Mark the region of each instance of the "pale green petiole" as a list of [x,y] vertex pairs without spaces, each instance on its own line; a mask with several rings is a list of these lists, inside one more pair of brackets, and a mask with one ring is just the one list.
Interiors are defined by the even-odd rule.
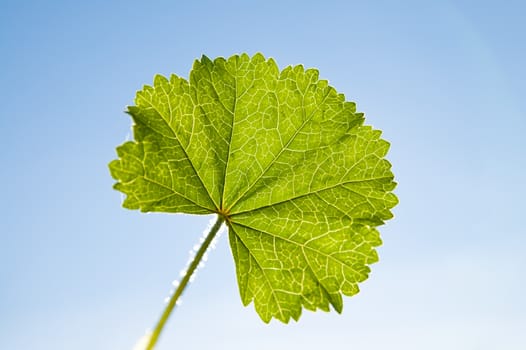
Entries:
[[152,350],[154,347],[179,298],[182,294],[196,269],[211,243],[221,227],[221,226],[225,220],[222,215],[218,215],[217,221],[214,224],[190,264],[179,285],[167,304],[149,340],[146,350]]

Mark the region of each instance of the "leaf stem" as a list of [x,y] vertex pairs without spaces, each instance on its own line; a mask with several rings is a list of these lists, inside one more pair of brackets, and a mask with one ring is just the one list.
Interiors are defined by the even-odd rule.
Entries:
[[218,215],[217,221],[215,222],[210,231],[191,262],[177,289],[171,297],[162,314],[149,340],[146,350],[152,350],[154,347],[161,333],[179,298],[182,294],[189,281],[214,238],[225,220],[224,215]]

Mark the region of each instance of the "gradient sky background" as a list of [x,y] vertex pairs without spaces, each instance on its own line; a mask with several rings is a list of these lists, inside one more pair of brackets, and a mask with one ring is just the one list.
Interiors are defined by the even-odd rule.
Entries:
[[366,122],[382,130],[392,145],[389,156],[397,179],[400,203],[394,210],[396,218],[381,228],[384,245],[379,249],[380,260],[357,296],[345,299],[344,314],[304,312],[299,324],[261,323],[252,306],[243,308],[237,289],[233,262],[225,235],[174,313],[157,349],[318,349],[331,346],[347,349],[515,350],[526,349],[526,239],[524,234],[526,162],[526,30],[524,1],[163,1],[42,1],[0,0],[0,155],[1,169],[0,236],[0,349],[33,350],[128,350],[160,316],[164,299],[210,217],[153,214],[147,215],[121,208],[121,195],[113,190],[107,165],[115,156],[115,147],[125,140],[130,130],[130,119],[122,112],[143,84],[150,84],[155,73],[187,76],[194,60],[204,54],[210,57],[261,52],[276,59],[280,67],[299,63],[319,69],[322,76],[366,113]]

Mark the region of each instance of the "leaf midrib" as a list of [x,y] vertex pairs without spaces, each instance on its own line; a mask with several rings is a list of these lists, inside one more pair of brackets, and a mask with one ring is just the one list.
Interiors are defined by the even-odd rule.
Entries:
[[[234,131],[234,127],[236,119],[235,114],[238,100],[237,91],[238,86],[237,85],[237,75],[233,75],[235,84],[234,89],[234,104],[233,108],[231,112],[232,116],[232,121],[228,143],[227,157],[226,159],[224,171],[223,182],[221,190],[220,210],[224,210],[223,205],[224,207],[225,193],[225,187],[228,169],[229,159],[230,161],[231,150],[232,138]],[[218,100],[220,100],[219,95],[218,95],[214,84],[212,83],[213,88],[216,93]],[[238,59],[235,60],[236,71],[237,73],[238,63]]]
[[[149,101],[145,98],[141,96],[141,98],[162,118],[160,118],[166,125],[172,133],[180,148],[181,148],[193,171],[201,184],[203,188],[206,192],[209,198],[216,208],[218,207],[216,202],[214,201],[213,197],[204,183],[202,179],[194,165],[185,148],[178,137],[176,132],[166,120],[163,114]],[[166,138],[161,132],[156,130],[151,126],[145,123],[140,123],[159,135]]]
[[234,222],[232,226],[234,225],[238,225],[255,231],[260,232],[268,236],[273,237],[302,248],[306,248],[314,252],[333,260],[338,263],[347,267],[354,273],[361,276],[361,274],[351,265],[344,261],[342,261],[331,255],[322,251],[309,246],[307,244],[303,244],[269,232],[262,230],[258,228],[254,228],[244,224],[238,222]]
[[[254,181],[251,185],[246,188],[244,192],[235,199],[229,206],[229,211],[233,209],[238,202],[257,184],[262,177],[272,166],[279,158],[288,147],[292,143],[296,137],[306,125],[310,122],[314,115],[321,107],[325,102],[331,91],[329,88],[321,103],[318,104],[316,108],[303,122],[288,141],[286,145],[283,146],[278,154],[271,160],[266,167]],[[303,95],[302,106],[302,111],[304,108],[304,101],[305,95]]]
[[[236,212],[232,212],[231,214],[232,220],[237,215],[243,214],[259,210],[281,204],[287,202],[292,201],[328,190],[341,186],[352,183],[363,183],[367,182],[372,181],[387,179],[391,179],[393,178],[392,174],[387,176],[358,180],[353,180],[342,182],[332,185],[328,187],[322,188],[306,193],[293,197],[282,200],[257,207],[244,210]],[[351,190],[346,187],[346,189]]]
[[[234,234],[238,237],[240,242],[245,248],[248,252],[249,254],[255,262],[258,268],[261,270],[262,274],[267,282],[267,283],[271,290],[271,294],[275,302],[278,307],[280,314],[281,317],[284,318],[283,311],[275,293],[276,290],[274,288],[265,272],[265,270],[261,265],[252,252],[247,246],[243,240],[235,231],[235,230],[232,225],[229,225],[229,226]],[[247,282],[248,284],[248,279]]]

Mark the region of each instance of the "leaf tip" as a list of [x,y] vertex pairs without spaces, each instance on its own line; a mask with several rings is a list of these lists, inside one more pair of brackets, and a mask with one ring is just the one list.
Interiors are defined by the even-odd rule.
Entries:
[[200,63],[206,65],[208,65],[213,63],[211,59],[209,57],[204,54],[203,53],[200,60],[196,60],[196,63]]
[[153,82],[155,87],[162,86],[163,86],[170,83],[169,82],[168,79],[164,76],[160,74],[155,74]]
[[252,56],[252,61],[255,63],[263,62],[267,60],[266,59],[264,55],[262,53],[258,52]]

